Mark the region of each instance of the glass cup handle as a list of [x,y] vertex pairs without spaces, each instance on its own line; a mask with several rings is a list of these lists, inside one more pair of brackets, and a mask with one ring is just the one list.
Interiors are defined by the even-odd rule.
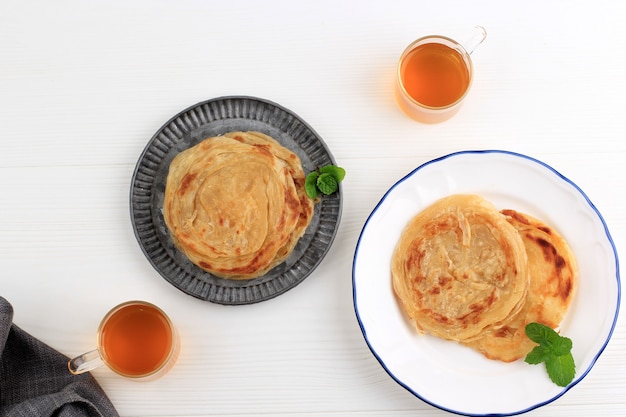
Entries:
[[472,34],[466,41],[461,43],[466,52],[471,55],[474,50],[484,41],[487,35],[486,29],[482,26],[476,26]]
[[68,367],[69,371],[73,374],[79,374],[90,371],[104,364],[99,353],[97,349],[85,353],[72,359],[68,363]]

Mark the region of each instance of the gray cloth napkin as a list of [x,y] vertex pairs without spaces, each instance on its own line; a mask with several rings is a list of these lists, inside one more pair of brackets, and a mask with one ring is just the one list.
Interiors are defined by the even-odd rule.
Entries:
[[119,415],[95,379],[88,373],[77,375],[70,374],[67,367],[68,358],[30,335],[12,323],[13,317],[13,307],[4,298],[0,297],[0,416],[13,417],[53,417],[119,417]]

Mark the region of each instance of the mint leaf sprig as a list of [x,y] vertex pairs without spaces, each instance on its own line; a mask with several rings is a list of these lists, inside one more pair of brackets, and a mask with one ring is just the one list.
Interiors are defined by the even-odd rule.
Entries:
[[317,198],[320,194],[330,195],[337,191],[339,187],[339,183],[345,178],[345,169],[334,165],[326,165],[308,174],[305,180],[305,191],[308,197],[312,199]]
[[525,362],[533,365],[537,364],[544,363],[549,377],[558,386],[565,387],[574,380],[575,372],[575,363],[571,352],[572,346],[572,340],[566,337],[561,336],[553,329],[545,325],[538,323],[529,323],[525,328],[526,335],[534,342],[539,344],[532,351],[527,354]]

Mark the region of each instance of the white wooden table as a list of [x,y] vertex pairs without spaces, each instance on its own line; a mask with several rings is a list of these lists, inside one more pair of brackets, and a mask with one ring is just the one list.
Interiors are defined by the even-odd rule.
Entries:
[[[168,311],[182,332],[183,350],[176,368],[164,378],[147,384],[127,381],[102,368],[93,372],[122,416],[427,416],[447,414],[419,400],[391,379],[369,351],[358,326],[352,303],[351,268],[355,245],[366,218],[388,188],[415,167],[435,157],[465,149],[505,149],[529,155],[550,164],[581,187],[604,216],[619,251],[626,246],[626,165],[625,73],[626,3],[612,1],[438,2],[412,1],[202,1],[198,0],[23,1],[0,2],[0,293],[14,305],[16,324],[70,357],[92,348],[99,319],[113,304],[138,298],[154,302]],[[296,112],[324,138],[339,164],[347,169],[342,220],[331,251],[313,274],[297,287],[268,302],[230,308],[189,297],[165,281],[146,260],[132,232],[129,211],[129,184],[138,157],[153,133],[174,114],[199,101],[227,95],[248,95],[272,100]],[[460,38],[478,24],[487,28],[488,38],[474,53],[475,77],[472,90],[459,114],[443,124],[426,125],[411,121],[398,110],[392,94],[396,61],[405,46],[419,36],[435,33]],[[528,415],[545,416],[623,416],[626,411],[626,328],[620,319],[610,343],[589,375],[562,398]]]

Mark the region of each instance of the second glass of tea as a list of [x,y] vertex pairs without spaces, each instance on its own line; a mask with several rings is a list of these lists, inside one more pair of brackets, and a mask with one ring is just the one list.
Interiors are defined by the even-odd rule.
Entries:
[[71,359],[68,363],[69,371],[73,374],[78,374],[92,370],[99,366],[104,364],[119,375],[139,381],[146,381],[155,379],[167,373],[174,366],[180,351],[180,342],[177,330],[167,315],[156,305],[143,301],[136,300],[123,303],[110,310],[101,321],[97,334],[97,349],[91,351]]
[[473,67],[470,55],[473,51],[486,37],[486,30],[481,26],[477,26],[471,37],[465,43],[460,43],[448,37],[437,35],[426,36],[418,39],[410,44],[403,52],[398,63],[396,81],[396,98],[400,107],[407,115],[416,120],[427,123],[436,123],[446,120],[455,114],[469,91],[473,78]]

